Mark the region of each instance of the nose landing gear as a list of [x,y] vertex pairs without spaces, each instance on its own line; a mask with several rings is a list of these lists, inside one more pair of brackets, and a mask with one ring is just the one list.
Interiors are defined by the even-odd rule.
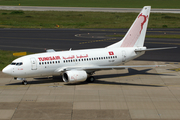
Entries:
[[29,83],[24,79],[26,78],[13,78],[16,80],[22,80],[22,83],[23,85],[27,85]]

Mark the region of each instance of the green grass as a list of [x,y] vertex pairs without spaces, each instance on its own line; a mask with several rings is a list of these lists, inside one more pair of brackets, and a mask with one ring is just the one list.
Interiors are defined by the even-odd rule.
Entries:
[[[56,25],[59,25],[59,28],[129,28],[135,19],[138,14],[136,13],[124,13],[94,12],[71,12],[51,11],[7,11],[1,10],[0,13],[0,28],[57,28]],[[151,13],[150,18],[150,20],[148,26],[150,28],[180,28],[180,15],[178,14],[168,14],[155,13]]]
[[13,53],[15,52],[11,51],[6,51],[0,50],[0,70],[1,70],[6,66],[12,62],[13,60],[17,58],[18,57],[13,56]]
[[180,0],[0,0],[0,5],[16,5],[16,6],[20,4],[20,5],[25,6],[53,6],[70,7],[106,7],[123,8],[141,8],[146,5],[150,5],[154,8],[180,8]]
[[[13,56],[13,53],[17,53],[13,51],[8,51],[0,50],[0,70],[1,70],[6,66],[9,64],[11,64],[12,61],[19,57],[22,57],[20,56]],[[29,52],[28,51],[27,55],[32,54],[34,54]]]

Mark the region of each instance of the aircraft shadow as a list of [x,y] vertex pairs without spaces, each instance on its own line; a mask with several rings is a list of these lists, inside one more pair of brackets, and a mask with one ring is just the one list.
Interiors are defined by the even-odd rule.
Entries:
[[130,68],[128,69],[128,73],[118,74],[110,74],[102,75],[98,75],[94,76],[97,78],[95,79],[106,78],[121,77],[131,76],[136,75],[158,75],[169,76],[173,76],[175,75],[168,74],[154,73],[148,73],[149,70],[153,70],[151,69],[137,70]]
[[[123,77],[131,76],[136,75],[158,75],[169,76],[173,76],[175,75],[168,74],[152,73],[148,73],[149,70],[153,70],[151,69],[137,70],[130,68],[128,70],[129,72],[128,73],[118,74],[113,74],[99,75],[95,75],[96,80],[95,81],[93,84],[104,84],[121,85],[125,85],[138,86],[142,86],[159,87],[163,87],[159,85],[152,85],[140,84],[128,83],[118,82],[106,81],[100,80],[98,79],[106,78]],[[57,76],[55,77],[51,77],[37,78],[33,78],[36,79],[32,81],[28,81],[28,84],[39,84],[54,83],[63,82],[62,78],[61,76]],[[74,85],[82,85],[87,84],[89,83],[85,81],[85,82],[76,83],[68,84],[64,84],[69,86]],[[14,83],[6,84],[7,85],[20,85],[23,83],[19,82],[18,83]]]
[[94,84],[107,84],[116,85],[120,85],[135,86],[140,86],[155,87],[165,87],[161,85],[157,85],[143,84],[128,83],[120,82],[114,82],[113,80],[113,82],[109,80],[110,81],[106,81],[100,80],[98,79],[107,78],[122,77],[124,77],[136,75],[158,75],[169,76],[173,76],[175,75],[168,74],[152,73],[148,73],[149,70],[153,70],[151,69],[137,70],[130,68],[128,70],[129,72],[128,73],[118,74],[114,74],[98,75],[94,76],[96,77],[96,82],[95,80]]

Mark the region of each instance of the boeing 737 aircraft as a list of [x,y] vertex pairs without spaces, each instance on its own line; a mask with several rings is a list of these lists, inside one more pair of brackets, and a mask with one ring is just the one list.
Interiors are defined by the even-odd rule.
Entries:
[[18,80],[22,80],[22,84],[27,84],[26,78],[30,77],[34,77],[51,76],[62,75],[63,82],[69,83],[73,83],[77,82],[86,81],[92,82],[96,79],[92,76],[95,71],[111,69],[122,69],[136,67],[158,67],[161,65],[150,65],[128,66],[119,66],[142,55],[147,51],[165,49],[170,49],[175,47],[158,48],[148,49],[142,45],[144,44],[145,37],[149,18],[151,6],[145,6],[139,14],[134,22],[126,34],[123,39],[116,43],[111,45],[104,48],[91,49],[77,50],[62,51],[46,50],[48,52],[35,54],[24,56],[14,60],[11,64],[5,67],[2,72],[10,75],[14,77]]

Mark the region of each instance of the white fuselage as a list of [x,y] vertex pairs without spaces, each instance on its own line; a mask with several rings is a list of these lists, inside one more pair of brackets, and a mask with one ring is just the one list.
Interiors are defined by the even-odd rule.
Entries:
[[[15,77],[23,78],[32,77],[45,76],[49,76],[60,75],[59,69],[62,69],[66,67],[77,67],[90,66],[88,67],[95,66],[114,66],[119,65],[136,58],[145,53],[143,52],[135,52],[135,49],[137,49],[137,47],[129,47],[124,48],[110,48],[112,49],[106,48],[92,49],[78,50],[66,51],[54,52],[50,52],[35,54],[29,55],[22,57],[19,58],[13,61],[12,64],[8,65],[3,71],[9,71],[9,74]],[[22,65],[16,64],[18,63],[22,63]],[[93,70],[89,71],[86,72],[93,72]]]

